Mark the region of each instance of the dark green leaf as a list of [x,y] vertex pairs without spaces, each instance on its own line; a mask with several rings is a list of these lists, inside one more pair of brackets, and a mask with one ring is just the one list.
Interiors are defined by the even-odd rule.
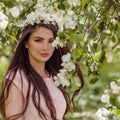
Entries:
[[116,106],[116,102],[115,98],[116,100],[115,96],[111,95],[110,98],[110,103],[115,106]]
[[120,41],[120,27],[116,32],[118,38]]
[[98,80],[98,78],[96,76],[94,79],[93,77],[90,81],[91,84],[95,84]]
[[96,20],[95,19],[95,14],[92,9],[88,12],[87,13],[87,18],[92,21]]
[[6,7],[10,8],[14,7],[15,4],[13,3],[16,3],[11,0],[0,0],[0,2],[3,2],[4,3]]
[[68,1],[64,0],[66,1],[63,1],[62,3],[65,7],[66,9],[70,8],[70,3],[69,5]]
[[97,33],[96,29],[92,28],[90,31],[89,36],[90,39],[95,38],[95,37]]

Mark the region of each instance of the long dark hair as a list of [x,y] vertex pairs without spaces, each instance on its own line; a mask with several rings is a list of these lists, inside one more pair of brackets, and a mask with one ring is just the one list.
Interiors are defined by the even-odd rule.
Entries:
[[[24,73],[27,79],[28,85],[28,87],[26,99],[25,106],[24,110],[20,113],[9,117],[12,118],[18,118],[24,114],[27,108],[29,102],[29,98],[31,85],[35,87],[34,88],[32,91],[32,99],[34,104],[36,108],[39,112],[39,115],[43,117],[45,119],[47,119],[45,114],[42,110],[40,106],[40,96],[39,92],[41,91],[42,94],[45,99],[46,104],[48,108],[50,111],[51,118],[54,120],[56,120],[56,113],[54,105],[49,93],[49,91],[41,76],[37,73],[31,65],[29,60],[28,53],[27,48],[26,50],[25,44],[29,39],[30,36],[36,28],[36,26],[41,27],[45,27],[49,29],[53,32],[55,38],[57,35],[58,29],[57,25],[49,24],[44,24],[42,21],[40,24],[36,24],[28,26],[18,32],[18,38],[19,42],[17,46],[16,50],[10,64],[6,74],[7,76],[9,73],[7,80],[5,80],[0,98],[0,110],[4,117],[5,115],[5,107],[4,103],[8,96],[9,96],[9,92],[10,86],[18,70],[19,70],[21,76],[21,80],[23,80],[22,77],[22,72]],[[63,48],[55,48],[55,50],[52,56],[46,63],[45,68],[52,76],[56,76],[60,69],[61,69],[61,65],[62,61],[61,59],[62,55],[68,53],[66,52],[70,52],[69,49],[69,47],[67,45]],[[84,83],[84,81],[81,70],[80,69],[76,63],[76,71],[80,79],[81,83],[81,88],[73,93],[73,99],[75,95],[78,94]],[[65,89],[61,84],[58,88],[61,90],[65,98],[67,103],[67,106],[66,113],[69,108],[69,101],[70,103],[69,97]],[[38,98],[35,97],[36,93],[38,94]],[[12,80],[8,80],[11,79],[11,73],[12,75]],[[37,101],[39,102],[36,102]]]

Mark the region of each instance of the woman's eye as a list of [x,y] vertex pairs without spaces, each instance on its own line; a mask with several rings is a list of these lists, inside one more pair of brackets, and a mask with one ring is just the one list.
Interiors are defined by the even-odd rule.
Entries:
[[40,39],[37,39],[33,41],[37,42],[42,42],[42,40]]
[[49,43],[53,43],[54,40],[49,40]]

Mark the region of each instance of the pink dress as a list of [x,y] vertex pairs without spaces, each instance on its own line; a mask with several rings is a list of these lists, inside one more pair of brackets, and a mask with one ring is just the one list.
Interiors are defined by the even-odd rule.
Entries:
[[[66,102],[64,97],[61,91],[60,92],[60,88],[59,90],[54,83],[53,79],[52,78],[52,77],[48,78],[43,78],[45,83],[48,88],[49,91],[54,104],[56,110],[57,120],[63,120],[63,116],[65,112],[66,108]],[[44,120],[39,116],[38,112],[35,107],[32,100],[32,90],[33,88],[31,87],[30,97],[29,104],[26,111],[24,115],[25,120]],[[27,89],[28,85],[27,80],[23,72],[22,71],[22,76],[23,82],[21,82],[20,72],[18,70],[17,73],[13,81],[14,83],[22,93],[25,99],[27,93]],[[41,94],[40,100],[41,106],[47,116],[48,120],[52,120],[50,116],[50,112],[46,105],[45,101],[43,96]]]

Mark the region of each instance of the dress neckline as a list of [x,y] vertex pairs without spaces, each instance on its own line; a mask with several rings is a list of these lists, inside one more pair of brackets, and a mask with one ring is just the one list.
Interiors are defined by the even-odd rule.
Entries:
[[43,79],[52,79],[52,76],[48,77],[44,77]]

